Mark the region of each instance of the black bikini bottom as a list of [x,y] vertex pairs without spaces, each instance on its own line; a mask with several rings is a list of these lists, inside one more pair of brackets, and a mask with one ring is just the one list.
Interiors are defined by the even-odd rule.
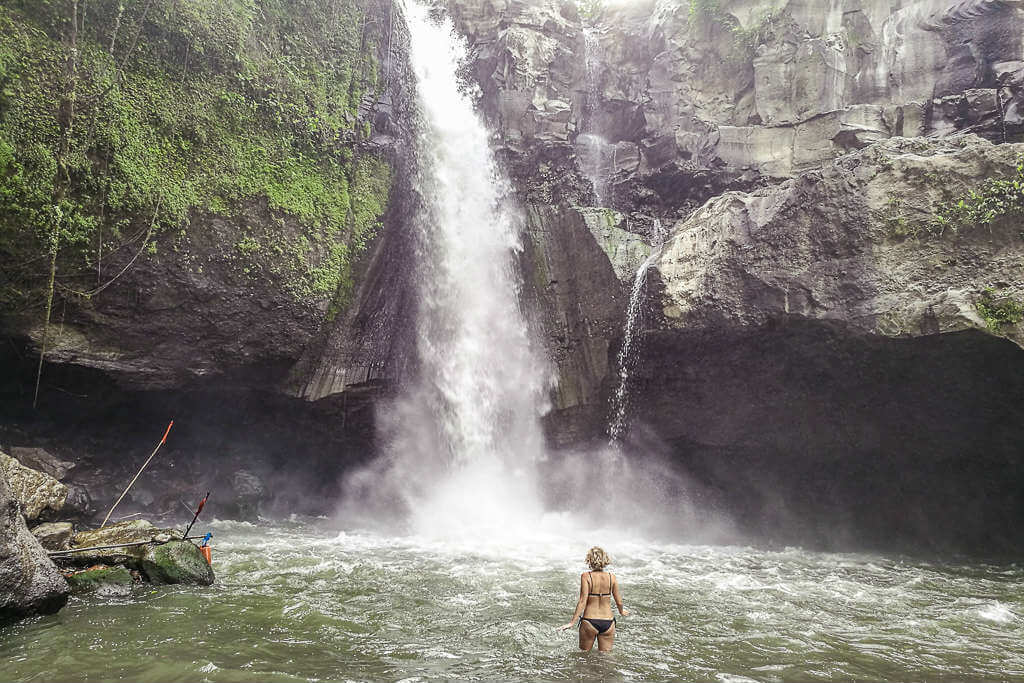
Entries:
[[609,630],[615,622],[615,619],[596,619],[584,617],[580,619],[580,624],[583,621],[587,621],[597,630],[598,634],[602,634]]

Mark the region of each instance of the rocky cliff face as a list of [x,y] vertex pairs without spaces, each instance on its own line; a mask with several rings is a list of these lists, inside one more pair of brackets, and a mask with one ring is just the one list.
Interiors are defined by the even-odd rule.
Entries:
[[[604,438],[629,294],[638,265],[655,252],[639,305],[642,320],[630,387],[633,446],[665,452],[706,488],[708,504],[732,511],[743,528],[764,537],[841,546],[861,542],[1000,550],[1021,540],[1012,530],[1017,482],[1014,445],[1020,442],[1024,250],[1024,172],[1019,163],[1023,120],[1024,8],[1017,2],[778,2],[675,0],[608,4],[586,17],[569,1],[461,3],[449,3],[476,50],[474,72],[481,85],[481,101],[526,206],[528,291],[539,312],[559,378],[548,434],[561,445]],[[970,521],[952,510],[976,510]]]
[[[999,549],[1022,540],[1014,530],[1022,397],[1022,173],[1017,158],[1024,133],[1024,4],[1015,0],[651,0],[578,4],[570,0],[448,0],[445,4],[474,48],[468,73],[522,204],[524,300],[558,375],[547,432],[557,447],[605,441],[626,313],[638,266],[651,259],[640,295],[629,418],[634,446],[666,453],[749,531],[780,540],[842,545],[866,541]],[[89,301],[70,298],[51,346],[44,415],[25,410],[40,334],[38,315],[5,317],[16,343],[0,353],[14,369],[5,379],[14,426],[0,431],[10,445],[45,445],[58,453],[71,438],[88,442],[84,483],[99,492],[132,468],[118,461],[127,438],[139,452],[172,414],[180,419],[178,470],[159,473],[191,482],[208,475],[229,488],[234,470],[256,461],[256,475],[270,479],[302,460],[307,481],[279,497],[287,506],[330,495],[340,464],[373,455],[373,407],[405,369],[413,286],[407,265],[416,248],[404,227],[419,201],[409,186],[413,118],[400,15],[386,3],[368,3],[362,50],[377,54],[377,87],[362,98],[345,148],[388,163],[391,189],[382,230],[346,263],[341,285],[299,296],[288,244],[308,242],[301,277],[338,265],[327,238],[269,201],[249,201],[236,216],[198,212],[183,232],[163,232],[114,285]],[[173,499],[142,487],[138,504],[174,505]],[[126,424],[118,439],[98,438],[96,424]],[[355,165],[346,184],[381,189]],[[130,264],[131,250],[107,255],[109,269]]]
[[[176,1],[135,8],[103,1],[91,4],[80,34],[80,104],[72,149],[86,159],[72,175],[66,193],[82,234],[61,235],[52,321],[47,332],[39,410],[32,410],[35,364],[44,340],[46,245],[36,244],[49,227],[32,225],[20,179],[30,173],[35,127],[55,127],[53,103],[60,98],[66,23],[57,6],[0,6],[3,100],[0,104],[0,168],[6,205],[0,210],[0,250],[7,264],[0,274],[0,329],[3,333],[0,441],[15,446],[45,445],[85,466],[73,475],[102,499],[132,465],[124,453],[147,449],[141,435],[177,418],[181,449],[158,475],[191,498],[199,481],[214,479],[227,490],[238,466],[270,479],[291,459],[310,460],[310,494],[329,499],[339,463],[364,457],[373,431],[370,402],[399,371],[404,292],[403,192],[408,155],[403,146],[411,122],[399,17],[388,2],[341,0],[326,3],[291,0],[254,11],[252,4],[201,3],[181,13]],[[139,502],[165,508],[158,491],[143,494]],[[119,67],[121,79],[104,92],[103,76]],[[314,407],[303,401],[327,396],[335,397]]]
[[[969,331],[995,333],[1021,345],[1024,341],[1019,324],[991,319],[987,310],[995,296],[1004,301],[1024,299],[1022,218],[1021,189],[1024,178],[1024,145],[995,145],[969,135],[940,141],[894,138],[771,188],[752,193],[726,193],[712,200],[674,228],[654,267],[662,285],[660,312],[666,328],[691,331],[762,326],[772,320],[787,318],[842,326],[850,335],[907,338]],[[950,213],[961,203],[981,204],[987,191],[979,188],[978,178],[1002,178],[1014,196],[1015,207],[985,222],[958,222]]]
[[667,0],[609,4],[591,17],[581,17],[572,2],[452,3],[479,55],[474,68],[482,86],[484,103],[511,152],[536,153],[536,147],[574,147],[586,172],[588,135],[600,136],[606,158],[597,165],[619,197],[635,206],[640,198],[678,208],[681,198],[706,198],[711,177],[719,182],[749,172],[768,177],[787,177],[838,155],[893,136],[940,135],[967,130],[1004,143],[1024,132],[1024,12],[1018,2],[928,0],[896,3],[855,0],[827,3],[774,0]]
[[970,136],[942,142],[898,138],[877,144],[767,190],[722,194],[677,226],[652,268],[648,344],[635,380],[637,426],[652,425],[685,465],[739,507],[741,516],[759,533],[786,538],[785,529],[800,529],[796,535],[839,546],[869,539],[906,547],[921,543],[985,552],[1010,551],[1020,541],[1013,520],[1017,509],[1019,424],[1024,415],[1021,334],[1024,305],[1024,239],[1020,233],[1024,206],[989,223],[936,227],[936,208],[947,197],[968,195],[981,177],[1024,178],[1018,169],[1024,145],[995,146]]
[[[474,72],[481,84],[481,103],[498,132],[506,158],[529,206],[562,206],[554,215],[579,214],[560,223],[585,222],[624,286],[668,225],[724,190],[761,188],[827,164],[841,155],[890,138],[975,132],[997,143],[1020,137],[1024,54],[1021,32],[1024,10],[1016,3],[966,2],[835,2],[823,8],[809,2],[680,1],[609,3],[591,16],[581,16],[574,2],[449,3],[476,50]],[[932,169],[932,205],[965,186],[964,179],[946,181],[943,168]],[[604,222],[585,219],[595,204],[619,211]],[[969,172],[979,184],[992,169],[976,165]],[[624,309],[621,285],[616,299],[607,299],[610,309]],[[566,326],[554,336],[571,340]],[[557,228],[534,232],[555,235]],[[931,205],[914,209],[928,214]],[[608,280],[593,283],[607,289]]]
[[[79,35],[79,126],[88,136],[74,128],[70,151],[87,159],[63,188],[42,188],[65,194],[83,233],[59,235],[55,313],[46,340],[49,362],[98,369],[129,391],[175,390],[213,380],[223,385],[271,391],[285,387],[292,367],[338,319],[358,314],[357,290],[384,245],[382,223],[395,170],[401,166],[401,63],[394,65],[383,38],[393,25],[390,5],[376,1],[340,0],[327,5],[296,0],[271,8],[211,6],[177,14],[177,3],[157,3],[152,15],[100,1]],[[56,9],[11,7],[0,14],[7,36],[0,51],[21,50],[33,58],[3,72],[10,91],[0,109],[4,176],[29,176],[33,156],[18,144],[50,139],[33,128],[56,127],[45,108],[63,96],[56,74],[65,23]],[[40,274],[17,264],[0,278],[0,328],[32,355],[44,345]],[[0,249],[13,262],[43,263],[31,249],[47,225],[34,226],[23,186],[8,182]],[[108,88],[100,76],[116,56],[122,72]],[[123,21],[137,31],[134,43],[120,44],[117,28]],[[39,93],[19,84],[38,80]]]

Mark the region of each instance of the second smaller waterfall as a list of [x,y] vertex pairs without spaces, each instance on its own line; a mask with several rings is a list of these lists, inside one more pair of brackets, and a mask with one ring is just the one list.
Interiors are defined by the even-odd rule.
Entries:
[[612,397],[609,425],[609,443],[615,445],[625,433],[628,412],[628,386],[630,375],[637,362],[637,355],[635,351],[638,327],[642,320],[642,305],[646,288],[648,270],[661,254],[664,238],[664,230],[660,220],[655,218],[654,231],[654,242],[650,255],[639,267],[634,277],[627,313],[623,341],[617,357],[619,383]]

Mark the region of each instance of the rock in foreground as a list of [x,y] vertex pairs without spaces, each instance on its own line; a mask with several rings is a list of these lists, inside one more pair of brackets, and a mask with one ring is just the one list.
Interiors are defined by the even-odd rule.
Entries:
[[9,487],[5,476],[0,472],[0,623],[36,614],[57,612],[66,603],[69,591],[66,581],[50,560],[36,538],[27,530],[19,504]]
[[43,472],[58,480],[63,480],[67,475],[69,471],[75,468],[75,463],[58,458],[42,448],[26,447],[14,447],[10,449],[10,454],[24,466]]
[[175,541],[155,546],[147,546],[139,563],[139,568],[150,582],[158,584],[186,584],[211,585],[215,581],[212,566],[208,564],[197,547],[188,541]]
[[135,580],[130,570],[123,567],[109,567],[98,565],[98,566],[66,575],[67,581],[73,593],[97,593],[105,595],[126,595],[130,593]]
[[11,491],[21,506],[25,519],[31,521],[47,515],[53,515],[61,511],[67,498],[69,488],[49,475],[26,466],[4,453],[0,451],[0,469],[5,475]]
[[[147,581],[158,584],[186,584],[211,585],[214,581],[214,572],[198,548],[191,542],[170,539],[180,539],[181,532],[171,529],[161,529],[144,520],[133,520],[110,525],[101,529],[78,532],[72,539],[72,548],[102,548],[76,552],[61,559],[62,563],[70,566],[89,567],[96,565],[115,565],[139,571]],[[135,546],[111,548],[101,547],[123,543],[143,543]]]

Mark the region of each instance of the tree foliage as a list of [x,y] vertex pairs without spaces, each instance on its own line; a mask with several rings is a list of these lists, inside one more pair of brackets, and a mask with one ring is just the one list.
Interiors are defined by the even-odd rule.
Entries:
[[274,211],[297,218],[305,232],[284,247],[296,255],[289,289],[297,296],[334,292],[347,271],[346,260],[361,248],[375,228],[388,194],[388,166],[358,153],[365,131],[357,112],[364,93],[375,89],[377,74],[372,52],[379,29],[352,0],[80,0],[77,63],[76,119],[66,161],[68,181],[67,193],[57,192],[60,133],[58,105],[67,88],[61,77],[67,56],[68,0],[0,0],[0,261],[0,307],[37,306],[45,269],[41,260],[52,241],[51,226],[59,226],[61,278],[95,278],[104,253],[136,244],[152,231],[181,231],[198,215],[238,216],[244,203],[263,198]]

